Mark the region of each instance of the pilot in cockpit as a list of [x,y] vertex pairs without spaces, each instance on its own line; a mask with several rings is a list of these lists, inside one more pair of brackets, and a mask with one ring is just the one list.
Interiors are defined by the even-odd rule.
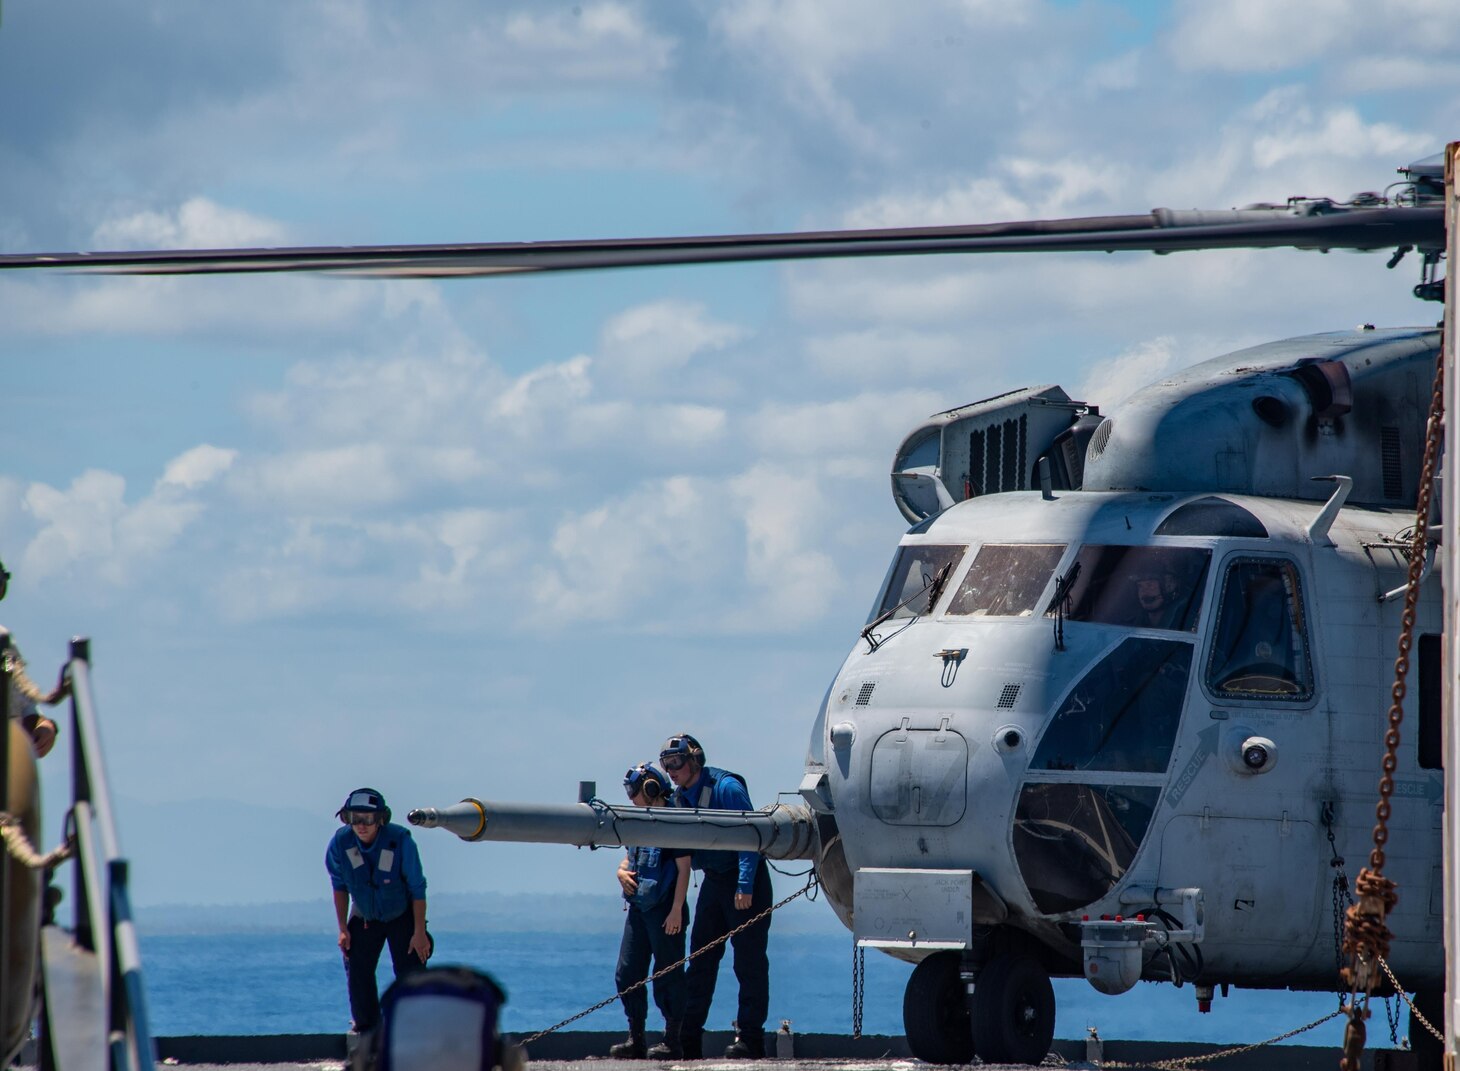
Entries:
[[1130,621],[1131,625],[1142,628],[1173,629],[1181,627],[1178,618],[1182,611],[1181,586],[1178,576],[1168,571],[1151,571],[1134,574],[1132,578],[1138,611]]

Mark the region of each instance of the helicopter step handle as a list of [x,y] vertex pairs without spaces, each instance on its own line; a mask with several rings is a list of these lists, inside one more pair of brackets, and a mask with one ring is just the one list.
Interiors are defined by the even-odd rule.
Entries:
[[440,808],[411,809],[407,817],[411,825],[426,828],[444,828],[466,841],[499,841],[567,844],[582,847],[618,847],[651,846],[667,848],[754,851],[774,859],[814,859],[818,849],[815,815],[806,805],[775,805],[756,811],[746,811],[616,806],[600,803],[536,804],[484,801],[468,798],[457,804]]

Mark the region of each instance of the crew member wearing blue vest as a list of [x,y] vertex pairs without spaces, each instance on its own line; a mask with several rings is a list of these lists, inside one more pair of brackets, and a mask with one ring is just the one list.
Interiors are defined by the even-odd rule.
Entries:
[[[624,1059],[676,1059],[681,1057],[680,1035],[686,997],[684,968],[685,932],[688,916],[685,904],[690,876],[690,856],[684,850],[634,846],[620,865],[618,877],[628,904],[615,980],[629,1025],[629,1037],[623,1042],[610,1047],[609,1056]],[[627,771],[623,784],[630,801],[636,807],[664,807],[673,789],[667,777],[651,764],[642,764]],[[651,956],[655,973],[673,964],[679,965],[651,982],[655,1003],[666,1021],[662,1042],[646,1049],[645,1028],[648,1001],[642,983],[649,975]]]
[[431,954],[431,941],[426,930],[426,882],[417,848],[408,829],[390,823],[391,813],[380,793],[370,787],[353,790],[337,813],[343,826],[332,837],[324,860],[331,880],[339,934],[338,943],[344,956],[353,1031],[362,1033],[374,1027],[381,1013],[375,973],[383,947],[389,943],[393,971],[397,978],[426,963]]
[[[687,971],[687,1003],[680,1037],[684,1058],[702,1058],[702,1033],[712,1001],[724,944],[709,945],[772,906],[772,892],[768,866],[758,852],[693,850],[690,865],[703,873],[690,939],[691,960]],[[724,1054],[730,1058],[762,1058],[765,1054],[764,1028],[769,1002],[769,966],[767,952],[770,915],[766,916],[729,939],[739,991],[736,1037]],[[753,808],[742,776],[705,765],[704,750],[695,738],[683,733],[669,738],[660,752],[660,764],[677,786],[673,802],[680,807],[749,811]]]

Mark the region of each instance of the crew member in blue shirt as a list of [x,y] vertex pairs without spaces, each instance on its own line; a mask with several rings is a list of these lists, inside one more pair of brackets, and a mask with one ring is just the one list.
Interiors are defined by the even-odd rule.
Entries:
[[[609,1048],[610,1057],[636,1059],[676,1059],[681,1057],[680,1038],[685,1001],[685,972],[681,963],[685,951],[686,901],[690,872],[690,856],[686,850],[653,847],[631,847],[617,874],[628,904],[615,980],[629,1024],[629,1038]],[[630,802],[637,807],[666,807],[673,789],[667,777],[650,763],[628,769],[623,783]],[[663,1040],[652,1048],[646,1048],[647,997],[642,983],[650,974],[651,956],[655,973],[666,971],[651,983],[655,1003],[665,1019]]]
[[375,1027],[381,1011],[375,973],[383,947],[389,943],[393,971],[397,978],[425,964],[433,949],[426,928],[426,881],[416,845],[408,829],[390,823],[391,812],[379,791],[366,787],[351,792],[337,813],[343,826],[332,837],[324,860],[332,883],[339,944],[344,956],[353,1031],[362,1033]]
[[[712,1000],[724,944],[708,945],[772,906],[772,891],[767,862],[758,852],[696,850],[691,853],[691,867],[703,872],[690,937],[691,960],[687,971],[687,1003],[681,1030],[681,1045],[685,1059],[702,1058],[702,1035]],[[724,1054],[730,1058],[762,1058],[765,1054],[764,1028],[769,1002],[769,966],[767,952],[770,915],[730,938],[739,993],[736,1037]],[[742,776],[706,765],[704,750],[694,737],[683,733],[669,738],[661,750],[659,763],[676,785],[674,804],[683,807],[749,811],[753,808]]]

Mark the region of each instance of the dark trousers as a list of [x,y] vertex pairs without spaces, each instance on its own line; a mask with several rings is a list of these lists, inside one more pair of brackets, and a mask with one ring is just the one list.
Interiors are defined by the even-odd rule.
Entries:
[[413,911],[409,907],[400,916],[388,921],[373,920],[368,922],[359,916],[352,916],[348,921],[350,946],[344,957],[351,1014],[356,1031],[364,1032],[375,1026],[381,1016],[376,976],[376,970],[384,945],[389,944],[392,966],[397,978],[424,965],[408,947],[415,927]]
[[[737,872],[721,875],[704,874],[696,904],[690,944],[692,954],[771,906],[772,894],[768,868],[763,858],[756,869],[751,907],[743,912],[734,908]],[[770,915],[730,939],[739,991],[737,1022],[740,1037],[762,1037],[769,1004],[769,966],[767,952]],[[702,1033],[710,1009],[725,943],[692,958],[687,973],[688,996],[683,1032],[691,1037]]]
[[[684,958],[686,937],[684,925],[688,920],[687,907],[681,906],[681,929],[677,934],[667,935],[663,928],[674,899],[670,895],[660,904],[646,911],[630,905],[626,916],[615,978],[630,1028],[641,1031],[646,1023],[648,1000],[645,988],[641,986],[629,994],[622,991],[648,977],[651,958],[656,971]],[[683,1020],[686,997],[684,967],[680,967],[651,982],[655,1004],[667,1022]]]

